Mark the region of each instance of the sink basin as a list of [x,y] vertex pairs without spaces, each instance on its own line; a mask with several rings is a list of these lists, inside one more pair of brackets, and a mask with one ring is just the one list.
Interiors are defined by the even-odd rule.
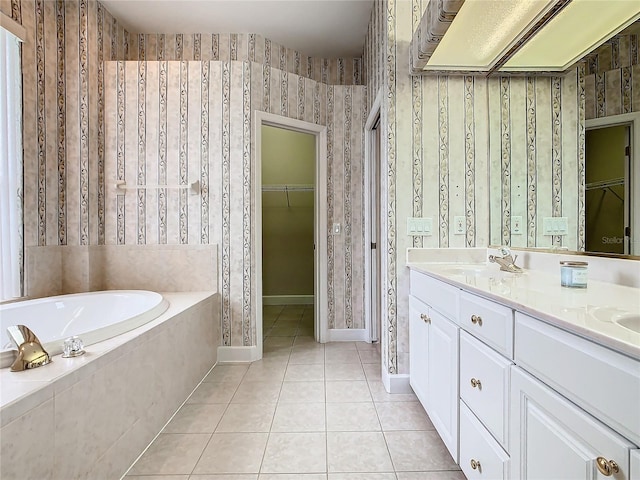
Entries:
[[448,268],[442,272],[449,275],[459,275],[468,277],[495,278],[502,278],[515,275],[514,273],[501,271],[498,266],[493,265],[489,266],[477,265],[479,266],[461,266]]
[[618,319],[616,323],[623,327],[633,331],[640,334],[640,315],[636,315],[630,314],[632,315],[625,315]]

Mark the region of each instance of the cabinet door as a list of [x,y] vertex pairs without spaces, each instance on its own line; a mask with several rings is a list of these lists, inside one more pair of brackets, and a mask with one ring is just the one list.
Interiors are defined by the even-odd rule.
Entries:
[[430,313],[431,320],[428,338],[428,390],[427,411],[434,425],[455,461],[458,462],[459,384],[458,380],[459,366],[459,329],[460,328],[432,309]]
[[427,355],[428,349],[429,323],[429,307],[411,295],[409,298],[409,331],[410,353],[410,383],[416,395],[425,409],[427,409],[428,367],[427,369],[428,362]]
[[511,470],[513,479],[532,480],[572,480],[601,479],[605,477],[598,471],[597,460],[600,456],[606,461],[614,461],[618,466],[620,472],[611,477],[621,480],[629,478],[629,455],[632,444],[585,412],[519,368],[512,368],[511,424],[512,434],[510,438]]

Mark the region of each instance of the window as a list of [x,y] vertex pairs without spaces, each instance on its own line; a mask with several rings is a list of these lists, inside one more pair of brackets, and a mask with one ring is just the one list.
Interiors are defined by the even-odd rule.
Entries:
[[19,38],[4,28],[0,28],[0,301],[22,296],[22,284],[21,279],[23,251],[22,228],[22,105],[20,51]]

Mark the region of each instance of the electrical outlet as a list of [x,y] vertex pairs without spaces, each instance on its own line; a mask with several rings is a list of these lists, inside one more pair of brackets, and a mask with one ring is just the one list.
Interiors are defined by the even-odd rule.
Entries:
[[522,216],[514,216],[512,217],[511,218],[511,233],[514,234],[519,235],[523,233]]
[[333,223],[332,230],[332,234],[335,235],[339,235],[341,232],[341,224],[339,223]]
[[465,234],[466,228],[466,221],[464,216],[455,216],[454,219],[454,232],[452,232],[456,235],[460,235]]

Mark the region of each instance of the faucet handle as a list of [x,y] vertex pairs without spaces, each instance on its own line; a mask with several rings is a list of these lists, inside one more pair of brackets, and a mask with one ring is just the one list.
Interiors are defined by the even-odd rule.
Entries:
[[506,246],[501,246],[500,249],[500,254],[504,257],[511,255],[511,250]]

